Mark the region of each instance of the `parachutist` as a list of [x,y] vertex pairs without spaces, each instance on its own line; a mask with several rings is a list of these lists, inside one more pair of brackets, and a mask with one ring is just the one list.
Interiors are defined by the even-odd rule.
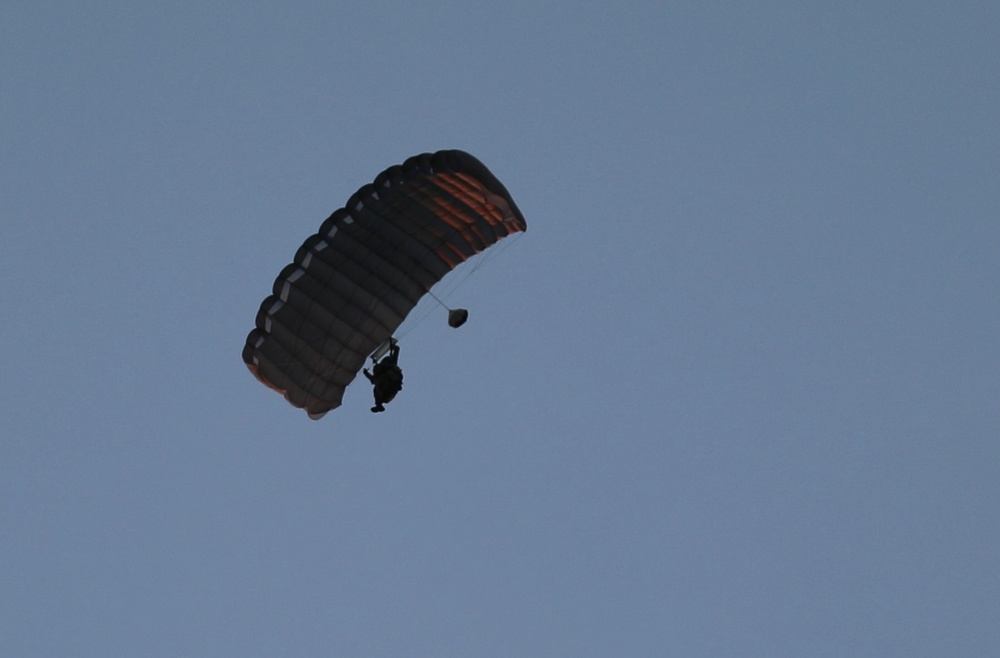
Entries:
[[[243,347],[242,358],[248,369],[261,383],[279,393],[315,421],[342,404],[346,388],[366,366],[376,372],[368,377],[376,387],[374,412],[380,412],[401,387],[402,377],[397,373],[380,378],[380,373],[394,370],[388,365],[380,369],[377,362],[391,350],[394,340],[386,341],[400,326],[424,295],[433,296],[432,287],[470,257],[484,263],[477,254],[493,249],[502,240],[526,230],[527,222],[507,189],[482,162],[464,151],[443,150],[416,155],[388,168],[347,198],[297,249],[292,261],[281,269],[259,307]],[[458,327],[467,320],[468,311],[451,308],[437,300],[448,312],[449,326]]]
[[372,373],[366,367],[362,372],[373,385],[373,389],[375,404],[370,410],[374,413],[385,411],[384,404],[390,402],[402,388],[403,382],[403,373],[397,363],[400,349],[395,340],[391,339],[390,353],[380,361],[376,361],[375,356],[371,356],[374,364]]

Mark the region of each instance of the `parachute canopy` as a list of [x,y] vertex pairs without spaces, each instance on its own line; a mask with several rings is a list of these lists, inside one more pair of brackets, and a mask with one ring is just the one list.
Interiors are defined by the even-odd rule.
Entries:
[[391,336],[425,293],[456,266],[511,234],[526,230],[526,221],[503,184],[479,160],[464,151],[448,150],[418,155],[389,168],[352,195],[345,206],[335,211],[299,248],[293,261],[280,272],[257,314],[255,328],[248,334],[242,355],[249,369],[262,383],[284,395],[291,404],[305,410],[314,420],[340,405],[345,390],[363,366],[368,355]]

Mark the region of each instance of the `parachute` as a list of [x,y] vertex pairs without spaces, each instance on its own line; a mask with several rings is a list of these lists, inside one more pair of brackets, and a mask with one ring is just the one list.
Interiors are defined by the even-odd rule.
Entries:
[[[509,235],[526,230],[526,221],[503,184],[477,159],[464,151],[448,150],[418,155],[387,169],[352,195],[346,204],[324,221],[317,233],[308,237],[273,283],[272,294],[263,300],[242,352],[244,362],[259,381],[282,394],[294,406],[304,409],[314,421],[341,404],[346,387],[353,381],[370,354],[389,339],[423,295],[455,267]],[[449,313],[449,325],[460,326],[469,314],[461,308]]]

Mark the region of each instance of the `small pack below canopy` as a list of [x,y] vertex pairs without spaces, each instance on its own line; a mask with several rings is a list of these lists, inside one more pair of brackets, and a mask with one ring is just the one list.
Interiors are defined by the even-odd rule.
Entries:
[[458,308],[449,310],[448,319],[448,323],[450,327],[457,328],[463,325],[467,321],[469,314],[468,310],[461,308]]

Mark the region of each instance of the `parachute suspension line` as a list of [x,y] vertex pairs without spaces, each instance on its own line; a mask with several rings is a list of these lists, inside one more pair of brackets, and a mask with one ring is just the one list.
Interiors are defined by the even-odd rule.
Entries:
[[524,231],[519,231],[508,238],[501,240],[491,249],[489,249],[482,253],[482,257],[475,263],[470,272],[463,277],[462,282],[474,273],[484,267],[487,263],[491,262],[515,243],[524,235]]
[[[428,290],[426,294],[434,300],[450,314],[459,309],[453,309],[443,301],[453,294],[475,273],[502,253],[521,238],[525,233],[518,232],[500,241],[491,248],[477,255],[473,263],[461,273],[457,273],[458,277],[453,283],[449,282],[445,285],[440,297],[432,291]],[[417,318],[402,327],[402,331],[398,331],[396,336],[401,339],[422,323],[436,308],[432,305],[428,305]],[[459,322],[464,324],[464,318]]]
[[469,278],[509,248],[523,236],[524,232],[518,232],[496,243],[492,248],[479,253],[469,267],[462,272],[456,272],[457,278],[452,282],[448,282],[441,291],[441,297],[433,296],[446,309],[451,310],[442,300],[451,296],[463,285],[467,282]]
[[[436,308],[434,305],[424,305],[426,306],[417,318],[408,324],[403,326],[401,331],[397,332],[396,336],[400,339],[404,338],[409,333],[423,322]],[[427,294],[439,304],[449,311],[451,310],[432,292],[428,290]]]
[[440,298],[431,291],[428,291],[427,294],[435,300],[443,307],[450,312],[452,309],[445,304]]

